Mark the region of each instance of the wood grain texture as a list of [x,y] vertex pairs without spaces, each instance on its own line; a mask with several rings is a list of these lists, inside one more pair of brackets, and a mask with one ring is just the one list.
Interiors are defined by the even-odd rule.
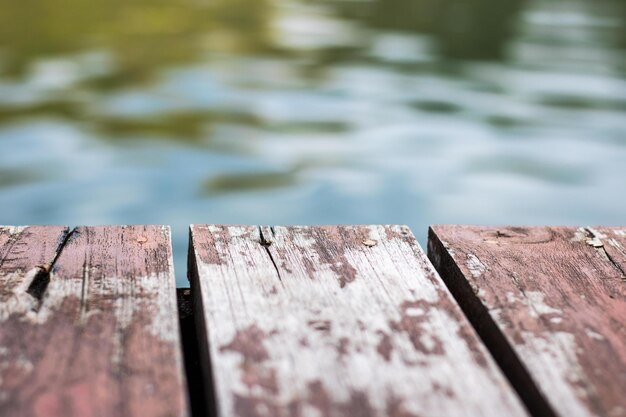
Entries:
[[66,228],[0,228],[0,239],[3,255],[0,265],[0,294],[3,303],[0,312],[0,416],[184,416],[188,413],[179,337],[175,289],[169,228],[161,226],[107,226],[103,227],[80,227],[69,233]]
[[401,416],[523,416],[525,410],[424,255],[408,228],[400,226],[270,227],[196,225],[191,228],[190,276],[196,305],[205,369],[213,387],[206,397],[215,394],[214,409],[217,416],[262,417],[302,416],[346,417]]
[[429,238],[429,257],[481,336],[535,415],[626,417],[626,228],[510,227],[433,226]]

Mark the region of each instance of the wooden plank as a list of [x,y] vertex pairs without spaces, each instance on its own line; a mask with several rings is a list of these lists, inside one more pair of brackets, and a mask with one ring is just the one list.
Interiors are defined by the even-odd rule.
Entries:
[[[58,226],[32,226],[28,227],[0,226],[0,323],[4,322],[13,314],[25,314],[38,305],[39,301],[36,295],[37,284],[45,273],[49,271],[54,260],[69,231],[68,227]],[[4,368],[0,366],[0,402],[6,394],[2,389],[4,378],[2,373]],[[0,361],[4,361],[2,356],[7,354],[4,345],[0,342]],[[4,332],[0,332],[1,341]]]
[[193,251],[190,255],[191,282],[200,324],[199,334],[203,347],[206,378],[213,381],[207,397],[214,396],[214,411],[217,416],[262,417],[305,416],[358,417],[389,416],[523,416],[525,410],[424,255],[408,228],[400,226],[270,227],[195,225],[191,229]]
[[509,227],[433,226],[429,238],[429,256],[438,271],[534,415],[587,416],[626,416],[626,238],[626,228]]
[[[169,229],[162,226],[106,226],[102,227],[79,227],[62,240],[68,229],[25,229],[12,247],[6,248],[10,238],[3,237],[5,254],[0,269],[3,296],[12,300],[3,306],[0,324],[0,416],[183,416],[188,414],[178,328],[175,287]],[[41,272],[35,278],[37,291],[25,294],[34,270]],[[8,287],[6,281],[20,283]]]

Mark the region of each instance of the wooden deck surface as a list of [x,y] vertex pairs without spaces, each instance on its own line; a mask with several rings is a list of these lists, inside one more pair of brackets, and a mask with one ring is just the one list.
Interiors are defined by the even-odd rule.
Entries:
[[327,417],[441,417],[468,416],[626,417],[626,228],[433,226],[429,233],[429,262],[408,228],[401,226],[359,226],[271,227],[198,225],[191,227],[188,273],[192,289],[179,290],[177,303],[169,228],[165,226],[113,226],[68,228],[60,226],[0,227],[0,417],[60,416]]
[[274,228],[198,225],[192,227],[191,279],[202,324],[205,357],[210,357],[212,386],[217,416],[261,417],[302,416],[362,417],[389,416],[523,416],[525,410],[424,255],[410,231],[404,227],[278,227]]
[[508,227],[433,226],[429,240],[429,256],[452,292],[534,414],[539,415],[618,417],[626,415],[626,228]]
[[0,228],[0,416],[81,416],[184,416],[188,414],[176,306],[176,299],[169,228],[161,226],[134,226],[130,227],[80,227],[71,232],[63,227]]

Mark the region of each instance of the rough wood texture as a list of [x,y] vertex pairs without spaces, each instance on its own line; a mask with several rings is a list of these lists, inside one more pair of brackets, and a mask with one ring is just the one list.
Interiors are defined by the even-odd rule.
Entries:
[[196,225],[191,230],[193,251],[190,255],[190,270],[205,358],[203,362],[214,389],[216,415],[248,417],[317,416],[331,417],[416,416],[523,416],[525,410],[426,258],[408,228],[399,226],[283,227],[269,228]]
[[187,416],[187,404],[180,347],[169,228],[160,226],[80,227],[71,232],[61,227],[0,228],[0,377],[0,416]]
[[429,238],[429,257],[499,363],[535,415],[626,417],[626,228],[508,227],[433,226]]

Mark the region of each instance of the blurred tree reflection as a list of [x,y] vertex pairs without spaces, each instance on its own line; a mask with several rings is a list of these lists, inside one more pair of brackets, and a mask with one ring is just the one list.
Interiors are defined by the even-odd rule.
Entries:
[[503,57],[506,45],[514,33],[515,22],[524,0],[376,0],[372,15],[372,21],[375,26],[391,29],[430,33],[436,36],[441,53],[444,57],[464,59],[499,59]]
[[[72,55],[93,52],[102,58],[90,63],[99,70],[80,74],[59,92],[35,91],[34,100],[21,103],[9,99],[0,101],[0,124],[20,118],[34,118],[50,115],[74,122],[88,121],[85,125],[110,140],[141,135],[185,141],[192,144],[205,143],[212,125],[223,123],[287,132],[291,129],[321,132],[349,130],[340,117],[325,123],[285,123],[277,127],[259,116],[249,107],[235,111],[230,107],[193,108],[173,105],[162,111],[108,115],[93,97],[101,98],[121,88],[146,89],[145,83],[163,70],[210,60],[215,52],[238,54],[251,63],[270,54],[284,59],[281,64],[295,86],[322,80],[327,70],[337,63],[372,59],[370,39],[353,27],[425,34],[433,38],[442,58],[499,60],[504,58],[525,0],[137,0],[0,0],[0,76],[28,81],[33,64],[50,59],[73,59]],[[276,12],[287,3],[323,6],[319,19],[300,16],[286,25],[279,21],[284,15]],[[299,31],[298,25],[305,25],[304,36],[314,37],[320,31],[337,31],[337,39],[326,43],[307,38],[309,47],[298,49],[280,41]],[[411,102],[412,107],[422,112],[461,113],[460,107],[446,99]],[[612,16],[623,16],[619,28],[610,27],[611,35],[626,30],[626,0],[599,0],[597,4],[612,5]],[[239,88],[257,76],[254,65],[244,64],[232,78]],[[264,73],[245,87],[256,84],[271,90],[279,75]],[[552,100],[543,103],[559,107],[578,105],[582,101]],[[455,69],[448,61],[434,67],[436,71]],[[331,22],[338,17],[345,18],[339,24]],[[403,69],[414,71],[416,66],[406,65]],[[496,119],[496,123],[510,123],[505,119]],[[618,40],[626,47],[626,36]],[[319,35],[327,41],[329,32]],[[401,64],[385,62],[398,68]]]
[[194,60],[210,46],[247,51],[261,51],[268,47],[268,36],[266,28],[269,16],[268,0],[171,1],[167,0],[0,0],[0,48],[2,60],[2,69],[5,76],[21,76],[31,63],[39,59],[89,50],[103,50],[112,55],[115,70],[99,81],[98,86],[107,87],[143,81],[156,71],[166,66],[183,63]]
[[500,59],[504,57],[507,44],[514,34],[516,19],[524,0],[446,0],[439,2],[441,9],[439,16],[440,20],[436,27],[435,32],[438,39],[442,54],[447,57],[465,59]]

